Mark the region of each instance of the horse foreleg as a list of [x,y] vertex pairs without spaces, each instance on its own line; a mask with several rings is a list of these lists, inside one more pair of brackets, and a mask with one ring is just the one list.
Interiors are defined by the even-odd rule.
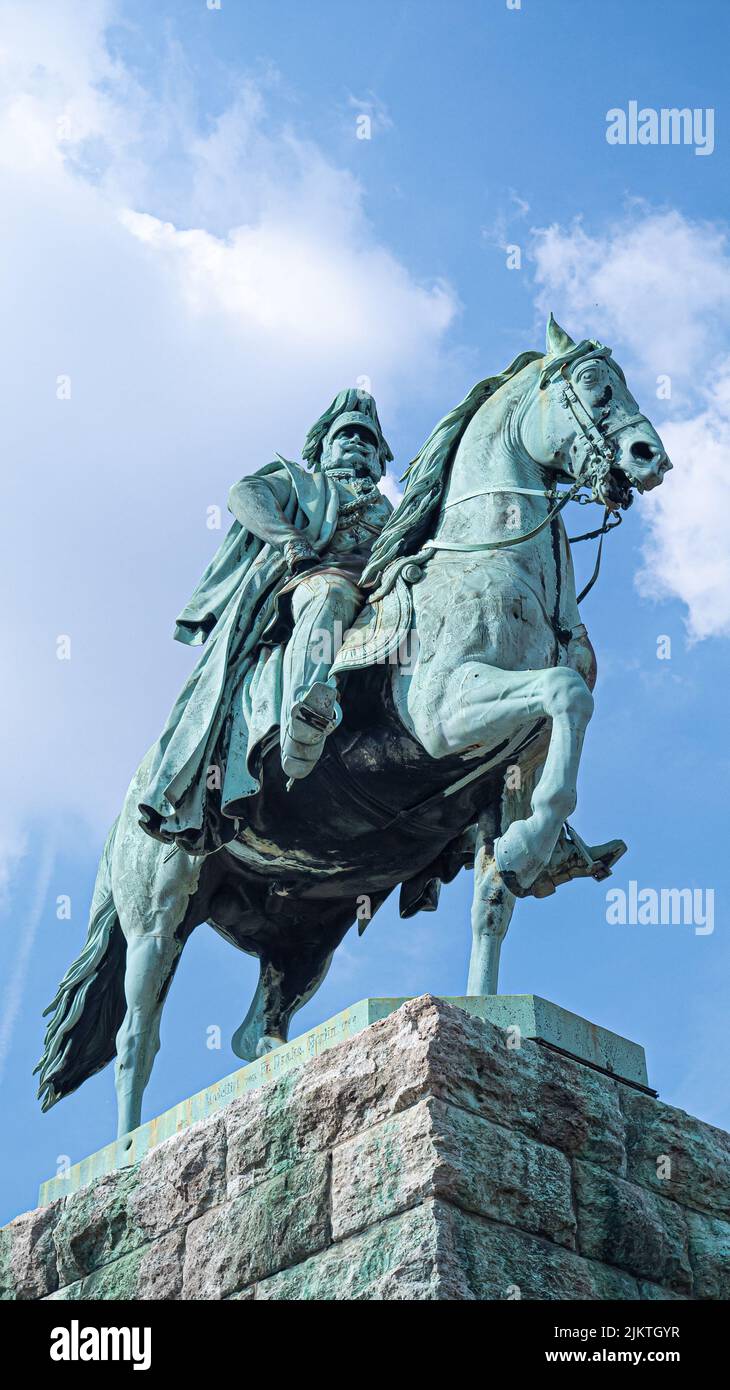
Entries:
[[531,814],[514,820],[494,843],[495,862],[507,886],[519,896],[529,888],[549,861],[563,823],[576,806],[576,780],[585,731],[593,710],[593,700],[585,680],[568,666],[540,670],[510,671],[478,662],[467,662],[437,698],[415,702],[414,732],[428,752],[437,758],[472,748],[478,743],[488,748],[506,739],[511,741],[528,731],[532,720],[543,718],[551,720],[550,736],[542,774],[532,797]]
[[494,844],[499,834],[503,834],[513,821],[524,816],[531,803],[531,796],[542,769],[542,762],[536,762],[533,750],[532,761],[519,765],[519,776],[515,779],[515,766],[509,766],[501,798],[482,813],[477,824],[474,869],[474,886],[471,918],[473,938],[467,990],[467,994],[497,993],[501,949],[511,921],[516,899],[504,881],[494,857]]
[[473,938],[467,986],[467,995],[493,994],[497,992],[499,965],[501,947],[511,919],[515,898],[504,883],[494,860],[493,846],[495,837],[495,810],[491,808],[479,817],[475,844],[474,881],[471,920]]
[[550,739],[543,765],[529,802],[511,822],[495,843],[495,862],[505,882],[519,895],[529,888],[549,862],[564,823],[575,808],[577,800],[577,777],[586,729],[593,710],[593,698],[583,679],[569,668],[551,668],[535,674],[541,687],[544,710],[551,720]]

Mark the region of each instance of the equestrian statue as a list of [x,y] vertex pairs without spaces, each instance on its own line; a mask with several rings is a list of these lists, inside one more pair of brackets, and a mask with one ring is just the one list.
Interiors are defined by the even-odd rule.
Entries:
[[286,1042],[292,1015],[318,990],[340,941],[356,921],[361,932],[397,885],[402,916],[436,908],[441,884],[473,868],[472,949],[467,990],[472,995],[496,993],[500,950],[517,897],[544,896],[572,877],[605,878],[626,846],[618,839],[590,848],[570,825],[583,739],[592,711],[597,662],[580,613],[563,510],[573,500],[603,506],[600,542],[634,497],[658,486],[671,465],[655,429],[638,407],[610,350],[595,340],[573,341],[550,316],[545,353],[523,352],[500,374],[481,381],[438,423],[406,471],[403,495],[394,509],[379,486],[391,456],[372,397],[357,389],[342,391],[309,432],[302,452],[306,468],[280,457],[234,486],[229,497],[232,527],[177,622],[176,637],[204,648],[158,740],[139,767],[106,842],[93,895],[87,941],[50,1004],[38,1093],[46,1110],[115,1058],[119,1136],[140,1125],[142,1098],[158,1048],[161,1009],[191,930],[205,921],[232,944],[260,960],[260,977],[250,1009],[231,1042],[236,1055],[249,1061]]

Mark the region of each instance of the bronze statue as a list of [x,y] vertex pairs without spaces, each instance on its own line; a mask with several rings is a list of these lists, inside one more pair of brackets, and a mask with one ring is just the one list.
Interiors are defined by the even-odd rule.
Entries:
[[93,898],[88,940],[51,1003],[39,1091],[46,1109],[115,1057],[120,1135],[139,1125],[142,1097],[158,1046],[161,1010],[183,946],[194,926],[207,921],[231,943],[261,959],[256,995],[232,1045],[247,1060],[285,1041],[292,1015],[318,989],[340,940],[357,918],[361,929],[397,884],[402,915],[436,907],[440,885],[466,866],[474,868],[473,946],[468,993],[495,992],[500,948],[517,897],[544,894],[573,876],[605,877],[625,847],[617,840],[591,850],[566,823],[576,804],[576,779],[596,674],[594,653],[578,608],[570,549],[561,514],[572,500],[600,503],[605,534],[637,493],[657,487],[671,466],[656,432],[631,395],[611,351],[593,339],[575,343],[550,317],[546,353],[524,352],[501,374],[483,380],[437,425],[407,471],[404,498],[392,512],[376,484],[390,456],[371,397],[344,391],[310,432],[303,452],[312,472],[281,459],[233,487],[231,530],[178,622],[178,637],[206,644],[159,740],[140,766],[104,850]]

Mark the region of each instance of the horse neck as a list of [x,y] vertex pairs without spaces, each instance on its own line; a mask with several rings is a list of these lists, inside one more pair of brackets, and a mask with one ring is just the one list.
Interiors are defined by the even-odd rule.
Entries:
[[[528,454],[521,440],[519,426],[519,401],[506,392],[500,391],[480,408],[468,426],[458,447],[451,467],[436,535],[453,528],[458,512],[458,529],[462,530],[470,520],[484,530],[484,516],[509,504],[509,492],[489,493],[491,487],[544,490],[550,485],[545,470]],[[520,496],[521,511],[544,510],[546,504],[542,497]],[[472,508],[466,503],[450,511],[447,504],[476,493]]]

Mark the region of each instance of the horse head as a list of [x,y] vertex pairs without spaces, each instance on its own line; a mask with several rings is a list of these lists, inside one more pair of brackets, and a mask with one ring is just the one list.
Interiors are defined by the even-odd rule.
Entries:
[[630,506],[633,488],[642,493],[659,485],[671,465],[659,435],[638,406],[627,385],[623,371],[612,356],[611,350],[595,340],[583,340],[576,344],[551,315],[547,327],[547,350],[540,362],[535,388],[524,397],[520,423],[521,439],[532,459],[561,479],[584,484],[594,499],[614,511]]

